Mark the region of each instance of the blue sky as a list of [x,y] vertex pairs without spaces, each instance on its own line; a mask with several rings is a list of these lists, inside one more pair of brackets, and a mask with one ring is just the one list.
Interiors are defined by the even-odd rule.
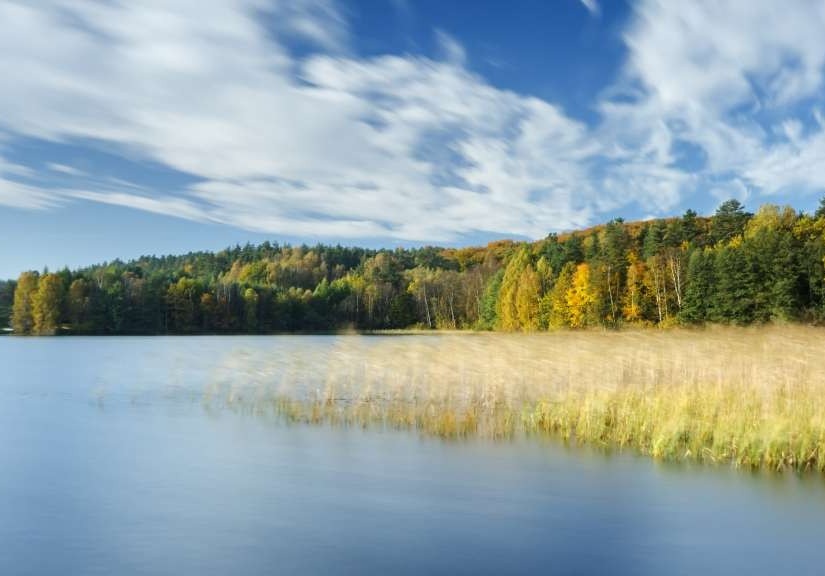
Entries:
[[709,214],[721,200],[735,196],[752,209],[767,201],[811,211],[825,189],[825,1],[779,1],[553,0],[449,2],[430,0],[144,0],[132,2],[89,0],[0,1],[0,231],[0,277],[14,277],[23,269],[84,265],[117,258],[218,248],[244,242],[336,242],[371,246],[476,244],[497,238],[534,238],[619,217],[631,219],[677,214],[690,207]]

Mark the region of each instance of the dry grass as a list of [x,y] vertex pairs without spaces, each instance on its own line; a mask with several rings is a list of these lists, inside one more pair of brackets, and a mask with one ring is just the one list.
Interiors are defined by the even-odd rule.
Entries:
[[661,459],[729,463],[742,467],[825,471],[825,331],[806,327],[770,327],[766,328],[605,332],[569,332],[535,335],[472,334],[419,337],[342,337],[331,352],[319,358],[310,353],[286,358],[237,357],[204,395],[204,402],[244,410],[274,413],[294,421],[405,428],[449,438],[477,435],[501,439],[523,434],[546,434],[581,443],[631,449]]

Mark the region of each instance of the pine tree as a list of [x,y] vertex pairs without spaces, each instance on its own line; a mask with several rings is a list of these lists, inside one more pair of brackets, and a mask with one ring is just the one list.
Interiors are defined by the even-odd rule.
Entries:
[[688,209],[682,217],[681,224],[683,240],[688,242],[694,246],[700,247],[704,245],[704,239],[701,235],[701,231],[698,219],[698,215],[694,210]]
[[702,323],[709,319],[709,303],[713,297],[714,289],[714,253],[711,249],[704,250],[696,249],[690,255],[687,271],[686,288],[682,308],[680,312],[680,320],[689,323]]
[[497,305],[503,277],[505,271],[501,268],[490,280],[485,288],[484,294],[482,298],[481,309],[479,323],[479,328],[485,330],[493,330],[496,326],[498,322]]
[[655,220],[647,226],[642,249],[642,258],[646,260],[659,254],[664,247],[664,238],[666,230],[666,226],[663,220]]
[[814,217],[818,219],[821,218],[825,217],[825,196],[823,196],[820,200],[817,208],[814,214]]
[[752,215],[746,212],[743,205],[737,199],[731,199],[724,202],[718,207],[716,212],[712,219],[711,232],[713,242],[717,244],[726,242],[743,233],[746,224]]
[[716,250],[714,265],[715,288],[711,302],[710,318],[715,322],[728,323],[746,324],[754,321],[756,309],[754,295],[757,280],[754,274],[752,264],[742,246],[742,242],[737,240],[721,247]]

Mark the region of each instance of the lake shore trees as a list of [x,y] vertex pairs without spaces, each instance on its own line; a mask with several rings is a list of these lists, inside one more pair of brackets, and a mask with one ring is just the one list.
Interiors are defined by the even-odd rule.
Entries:
[[165,257],[148,256],[129,262],[115,261],[77,270],[53,273],[23,272],[16,282],[0,282],[0,325],[11,325],[17,334],[175,334],[398,329],[475,329],[531,332],[551,329],[716,323],[737,324],[799,321],[818,323],[825,318],[825,209],[811,215],[767,204],[751,215],[737,200],[723,202],[714,215],[706,219],[689,210],[681,217],[629,223],[619,219],[585,230],[552,235],[534,242],[497,241],[484,247],[377,250],[337,246],[290,246],[269,243]]

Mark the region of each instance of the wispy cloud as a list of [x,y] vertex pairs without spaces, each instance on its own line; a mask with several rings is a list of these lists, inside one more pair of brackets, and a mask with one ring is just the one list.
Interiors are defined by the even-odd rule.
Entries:
[[[644,213],[670,211],[689,195],[748,191],[757,194],[824,188],[825,128],[814,120],[822,106],[825,12],[821,4],[802,0],[781,14],[773,1],[693,3],[640,0],[624,35],[629,54],[616,85],[596,102],[600,119],[589,124],[572,117],[557,103],[497,88],[467,68],[465,48],[445,31],[434,32],[442,57],[436,60],[413,55],[354,57],[344,12],[331,2],[318,0],[272,4],[261,0],[223,0],[206,3],[164,0],[117,4],[52,0],[26,4],[0,0],[0,64],[8,80],[0,94],[0,133],[67,142],[98,140],[191,176],[197,183],[172,191],[113,184],[103,179],[62,192],[43,188],[0,165],[0,204],[39,209],[75,198],[272,233],[446,241],[476,231],[539,237],[548,231],[580,226],[635,202]],[[317,48],[300,58],[289,50],[289,40],[297,35]],[[81,178],[74,168],[55,164],[52,172]],[[686,149],[693,157],[689,169],[683,158]]]
[[47,168],[52,171],[70,176],[76,176],[78,177],[87,175],[85,172],[74,167],[68,165],[57,163],[48,163]]
[[445,60],[459,66],[463,66],[466,62],[466,52],[464,48],[453,36],[442,30],[436,28],[434,35],[440,52]]
[[208,221],[213,220],[208,212],[196,204],[188,200],[180,198],[165,196],[150,197],[128,192],[114,191],[63,190],[59,193],[65,197],[92,201],[141,210],[158,214],[196,221]]
[[15,208],[34,210],[42,210],[56,207],[61,204],[61,199],[59,195],[47,190],[25,184],[6,178],[0,172],[0,206],[7,206]]
[[600,6],[597,0],[580,0],[581,2],[591,15],[596,16],[600,15]]

